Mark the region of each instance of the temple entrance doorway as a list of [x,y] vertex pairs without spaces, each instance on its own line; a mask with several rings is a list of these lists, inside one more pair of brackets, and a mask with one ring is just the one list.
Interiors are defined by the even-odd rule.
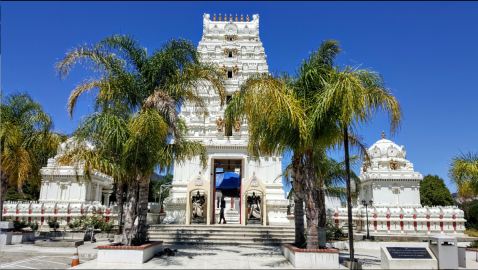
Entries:
[[[213,187],[214,187],[213,194],[214,209],[213,214],[213,224],[218,224],[221,218],[221,211],[222,211],[226,224],[241,224],[241,211],[242,207],[241,194],[242,164],[242,159],[214,159],[213,180],[214,180]],[[220,224],[224,224],[224,220],[221,220]]]

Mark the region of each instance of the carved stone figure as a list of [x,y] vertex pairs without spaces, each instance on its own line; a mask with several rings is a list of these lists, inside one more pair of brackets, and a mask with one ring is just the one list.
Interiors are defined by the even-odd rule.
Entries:
[[367,167],[364,161],[362,165],[363,172],[366,172],[367,171]]
[[234,124],[234,130],[235,132],[239,132],[240,130],[241,120],[236,120]]
[[223,120],[221,116],[216,120],[217,128],[218,132],[223,132],[224,121]]
[[237,35],[233,35],[233,41],[236,41],[237,39]]
[[239,49],[235,48],[233,50],[233,55],[237,55],[238,50]]
[[197,219],[196,220],[205,218],[204,217],[204,209],[205,197],[204,195],[200,195],[199,190],[195,196],[193,196],[192,201],[193,208],[192,213],[193,219]]
[[395,159],[395,161],[392,159],[391,158],[390,164],[390,168],[393,170],[397,170],[398,168],[398,163]]
[[[226,48],[224,48],[224,55],[226,55],[227,57],[228,53],[228,49]],[[227,40],[227,39],[226,38],[226,40]]]
[[249,222],[252,220],[260,220],[261,216],[261,212],[260,205],[261,201],[260,197],[256,196],[255,193],[254,191],[252,196],[248,196],[247,201],[249,206],[248,209],[248,216]]
[[225,73],[223,74],[227,74],[227,67],[223,64],[222,71]]
[[239,69],[237,65],[237,63],[233,68],[234,75],[237,76],[238,74]]

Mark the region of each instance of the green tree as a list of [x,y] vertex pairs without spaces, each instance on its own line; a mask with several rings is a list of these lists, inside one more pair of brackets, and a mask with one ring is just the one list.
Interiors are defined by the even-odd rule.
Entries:
[[58,145],[65,137],[53,131],[53,123],[51,117],[43,111],[42,105],[29,96],[27,93],[20,93],[16,92],[5,96],[1,95],[1,128],[0,137],[1,159],[1,191],[0,206],[3,210],[3,204],[10,186],[15,188],[20,196],[24,199],[23,188],[23,183],[28,182],[30,187],[35,190],[39,190],[41,181],[41,177],[40,170],[42,166],[46,165],[47,159],[55,155]]
[[470,151],[466,153],[461,153],[457,155],[452,156],[452,158],[448,172],[449,177],[458,189],[458,194],[461,196],[471,196],[478,195],[478,152],[474,153]]
[[[177,109],[184,101],[193,105],[206,115],[205,101],[199,94],[202,89],[209,87],[221,97],[222,103],[226,99],[223,84],[224,75],[216,65],[200,63],[196,47],[189,41],[183,39],[167,41],[160,49],[154,50],[152,54],[148,54],[145,48],[140,46],[137,40],[127,35],[114,35],[107,37],[95,45],[82,45],[70,51],[64,59],[56,64],[56,71],[64,79],[77,61],[95,70],[96,78],[87,78],[72,91],[67,105],[71,116],[79,96],[85,93],[96,91],[95,100],[95,109],[99,112],[110,110],[111,114],[130,114],[128,120],[124,117],[117,117],[124,123],[125,131],[123,139],[116,142],[110,141],[111,145],[119,144],[121,149],[121,161],[118,166],[123,173],[122,177],[128,185],[127,206],[125,213],[124,244],[131,245],[133,235],[133,223],[136,215],[134,210],[138,209],[138,222],[137,237],[141,243],[146,240],[146,221],[150,179],[155,170],[169,169],[175,160],[179,162],[199,156],[202,163],[206,164],[205,148],[198,142],[191,142],[183,139],[187,128],[179,118]],[[103,141],[108,141],[108,129],[96,134],[88,133],[99,138],[95,143],[99,150]],[[168,144],[168,138],[174,138],[174,143]],[[135,195],[139,184],[139,198]],[[97,168],[101,168],[99,162]],[[104,153],[108,152],[106,147]]]
[[316,105],[313,117],[318,119],[330,116],[334,119],[337,126],[342,132],[345,155],[348,218],[350,255],[352,262],[354,258],[352,222],[352,209],[350,185],[349,142],[349,133],[362,124],[369,123],[378,112],[382,112],[388,114],[390,121],[392,134],[399,129],[401,123],[402,115],[401,107],[399,102],[385,86],[385,82],[379,73],[366,69],[361,69],[348,66],[343,68],[335,67],[328,75],[327,80],[324,81],[324,86],[323,91],[318,92],[314,98]]
[[420,196],[421,204],[425,206],[449,206],[454,205],[454,201],[452,196],[449,190],[446,186],[443,179],[437,175],[433,175],[427,174],[423,179],[420,184]]

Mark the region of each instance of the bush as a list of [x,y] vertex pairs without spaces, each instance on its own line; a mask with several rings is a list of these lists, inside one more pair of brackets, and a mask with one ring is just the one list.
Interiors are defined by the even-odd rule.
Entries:
[[101,227],[102,231],[104,231],[108,233],[112,230],[113,226],[114,226],[112,222],[108,222],[108,223],[103,224],[102,229]]
[[469,246],[467,247],[472,248],[478,248],[478,240],[474,240],[476,241],[471,242]]
[[13,227],[15,232],[19,232],[23,230],[24,228],[28,227],[28,223],[25,221],[24,220],[18,221],[14,220],[16,221],[13,221]]
[[105,218],[101,216],[81,216],[76,218],[71,222],[69,223],[69,227],[72,229],[76,228],[80,228],[85,231],[88,226],[93,226],[95,230],[96,229],[100,229],[107,232],[111,231],[113,227],[114,226],[112,222],[106,222],[106,218]]
[[49,227],[55,230],[59,228],[59,223],[55,220],[49,220],[47,223]]
[[38,222],[32,222],[34,223],[29,223],[28,226],[29,226],[31,230],[36,231],[38,230],[39,226]]
[[326,233],[326,239],[329,240],[339,240],[344,237],[344,232],[343,234],[342,228],[339,228],[332,224],[328,223],[327,222]]

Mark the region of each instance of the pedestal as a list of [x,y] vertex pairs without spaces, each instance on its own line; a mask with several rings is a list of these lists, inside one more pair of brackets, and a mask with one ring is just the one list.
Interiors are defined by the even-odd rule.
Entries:
[[1,234],[0,239],[0,245],[9,245],[12,243],[13,227],[13,222],[3,221],[2,221],[0,225]]

